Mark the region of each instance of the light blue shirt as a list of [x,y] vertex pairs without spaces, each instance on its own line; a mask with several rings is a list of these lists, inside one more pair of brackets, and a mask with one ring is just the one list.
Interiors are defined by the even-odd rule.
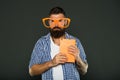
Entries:
[[[52,59],[51,56],[50,51],[51,53],[50,43],[51,45],[50,40],[50,33],[48,34],[47,35],[40,38],[36,43],[32,53],[29,65],[29,68],[35,64],[41,64],[51,60]],[[66,64],[62,64],[63,74],[64,80],[80,80],[80,76],[76,66],[78,66],[74,63],[64,63]],[[65,33],[65,37],[68,39],[75,39],[77,44],[76,44],[79,50],[80,50],[80,54],[79,54],[82,60],[87,63],[86,56],[83,48],[80,41],[78,41],[80,40],[72,36],[67,33]],[[42,74],[42,80],[53,80],[52,69],[51,67],[50,69],[43,73]]]

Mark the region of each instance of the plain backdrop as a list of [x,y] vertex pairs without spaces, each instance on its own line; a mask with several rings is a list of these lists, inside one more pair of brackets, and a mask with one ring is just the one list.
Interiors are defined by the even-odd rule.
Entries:
[[[84,48],[86,53],[89,66],[87,74],[81,77],[82,80],[120,80],[120,58],[119,60],[120,54],[120,1],[118,0],[13,0],[1,0],[0,3],[0,80],[29,80],[33,79],[29,76],[28,69],[29,62],[33,48],[37,40],[42,36],[47,35],[48,31],[43,25],[41,21],[42,18],[47,17],[49,12],[52,7],[59,6],[61,7],[66,11],[67,17],[71,18],[71,22],[70,26],[67,31],[69,32],[69,34],[73,35],[79,38]],[[38,80],[38,77],[35,79]]]

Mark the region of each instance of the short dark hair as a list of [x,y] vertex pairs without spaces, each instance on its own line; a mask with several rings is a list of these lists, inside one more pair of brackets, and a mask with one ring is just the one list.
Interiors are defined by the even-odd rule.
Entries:
[[54,7],[50,10],[49,15],[50,16],[52,14],[57,14],[61,13],[65,16],[66,16],[65,11],[60,7]]

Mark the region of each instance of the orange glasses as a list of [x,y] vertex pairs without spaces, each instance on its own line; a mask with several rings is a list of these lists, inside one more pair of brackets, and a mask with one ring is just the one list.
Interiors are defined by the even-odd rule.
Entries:
[[61,18],[57,19],[47,18],[43,18],[42,21],[44,26],[48,28],[52,27],[50,28],[57,26],[61,27],[62,28],[67,28],[69,25],[71,20],[69,19],[71,18]]

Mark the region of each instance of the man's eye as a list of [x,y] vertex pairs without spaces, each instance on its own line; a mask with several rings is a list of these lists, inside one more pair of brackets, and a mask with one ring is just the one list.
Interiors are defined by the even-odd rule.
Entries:
[[62,22],[64,20],[60,19],[59,22]]
[[54,22],[54,20],[50,20],[50,22]]

